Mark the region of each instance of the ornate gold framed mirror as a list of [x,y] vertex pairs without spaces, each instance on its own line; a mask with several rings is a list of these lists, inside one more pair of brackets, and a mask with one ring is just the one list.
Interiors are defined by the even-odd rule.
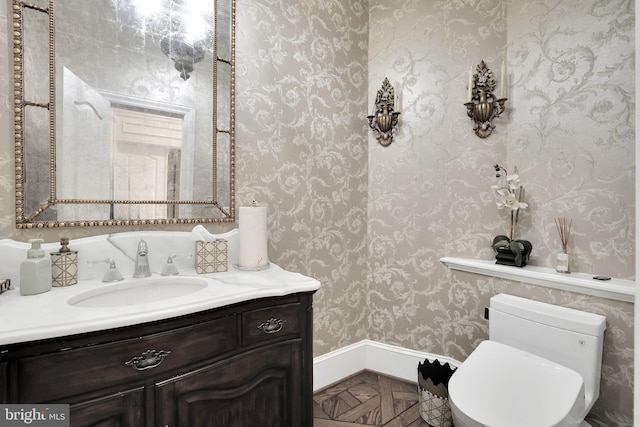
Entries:
[[16,200],[16,226],[22,228],[233,222],[235,215],[235,0],[107,0],[96,2],[80,0],[12,0]]

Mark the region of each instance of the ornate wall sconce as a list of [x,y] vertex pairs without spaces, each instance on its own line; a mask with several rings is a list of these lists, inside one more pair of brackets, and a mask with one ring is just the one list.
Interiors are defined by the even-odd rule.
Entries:
[[[504,105],[508,98],[498,98],[495,93],[496,87],[493,71],[487,67],[483,60],[477,66],[475,75],[470,68],[469,78],[468,97],[468,102],[464,104],[467,108],[467,114],[474,122],[474,131],[477,136],[484,139],[490,135],[495,127],[493,120],[501,115],[505,109]],[[500,88],[500,95],[504,96],[505,69],[503,61],[501,73]]]
[[385,78],[380,89],[377,92],[373,114],[368,116],[369,124],[370,128],[377,132],[376,138],[382,146],[386,146],[390,145],[393,139],[393,129],[397,126],[400,113],[395,111],[397,108],[397,100],[395,94],[395,88],[391,86],[387,78]]

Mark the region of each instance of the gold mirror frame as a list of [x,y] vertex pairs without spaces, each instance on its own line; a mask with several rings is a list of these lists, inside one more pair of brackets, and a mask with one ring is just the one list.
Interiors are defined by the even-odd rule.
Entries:
[[[160,225],[234,222],[236,218],[235,199],[235,39],[236,21],[235,0],[229,0],[231,13],[230,34],[231,59],[227,60],[217,57],[217,35],[214,40],[214,86],[217,92],[217,66],[220,61],[230,65],[230,118],[229,129],[219,129],[217,122],[217,93],[213,95],[212,118],[215,127],[213,134],[213,167],[212,200],[104,200],[56,199],[56,144],[55,41],[54,0],[48,0],[48,8],[18,0],[12,0],[12,36],[11,55],[13,59],[14,103],[15,181],[16,228],[21,229],[36,229],[61,227]],[[216,207],[223,216],[215,218],[122,219],[107,219],[49,220],[39,221],[34,219],[43,211],[57,204],[123,204],[208,205]],[[48,109],[49,113],[49,179],[50,197],[49,201],[27,216],[26,207],[25,154],[25,112],[26,106]],[[33,102],[25,99],[24,74],[24,36],[23,13],[25,7],[48,15],[49,71],[49,91],[47,104]],[[229,135],[229,207],[223,207],[217,199],[217,138],[220,133]],[[217,28],[217,0],[210,0],[215,2],[215,28]]]

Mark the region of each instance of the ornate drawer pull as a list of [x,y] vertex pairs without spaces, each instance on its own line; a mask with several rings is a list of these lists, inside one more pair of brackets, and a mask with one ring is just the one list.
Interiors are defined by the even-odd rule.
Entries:
[[166,357],[172,352],[164,350],[158,351],[154,350],[148,350],[143,352],[141,356],[135,356],[124,364],[130,366],[134,369],[140,371],[153,368],[161,364],[165,357]]
[[272,318],[265,322],[264,322],[256,327],[261,330],[267,334],[271,334],[279,332],[283,328],[283,324],[287,321],[285,320]]

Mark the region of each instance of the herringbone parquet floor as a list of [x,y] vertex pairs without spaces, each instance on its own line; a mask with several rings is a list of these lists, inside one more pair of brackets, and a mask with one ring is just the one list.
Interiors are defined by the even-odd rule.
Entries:
[[314,398],[314,427],[426,427],[430,426],[420,417],[419,410],[417,385],[369,371],[364,371],[315,393]]

